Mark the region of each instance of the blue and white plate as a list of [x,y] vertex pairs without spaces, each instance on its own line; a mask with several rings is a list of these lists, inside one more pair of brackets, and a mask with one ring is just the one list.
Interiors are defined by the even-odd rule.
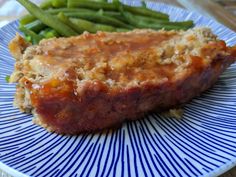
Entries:
[[[220,78],[214,87],[192,101],[184,107],[185,112],[183,119],[179,120],[173,119],[155,114],[146,115],[145,119],[130,123],[126,123],[119,129],[115,131],[106,131],[102,133],[92,134],[85,134],[78,136],[63,136],[48,132],[42,128],[32,123],[32,115],[23,114],[17,109],[13,107],[13,98],[15,91],[15,85],[6,83],[5,76],[10,75],[13,70],[14,60],[9,53],[8,48],[8,43],[14,36],[17,31],[18,22],[12,22],[0,30],[0,168],[10,174],[18,177],[23,176],[47,177],[52,176],[58,177],[65,176],[89,176],[96,177],[117,176],[122,177],[131,176],[192,177],[211,177],[219,175],[236,165],[236,65],[232,65]],[[151,3],[147,3],[148,7],[170,14],[171,20],[194,20],[197,26],[208,26],[222,39],[226,41],[228,45],[232,45],[236,44],[236,34],[230,30],[214,21],[205,18],[195,13],[188,12],[184,10],[164,4]],[[140,2],[134,1],[125,1],[125,3],[136,5],[140,5]]]

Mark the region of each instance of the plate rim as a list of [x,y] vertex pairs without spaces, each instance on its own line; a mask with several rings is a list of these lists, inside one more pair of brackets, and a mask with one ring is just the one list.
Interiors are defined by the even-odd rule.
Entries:
[[5,164],[0,161],[0,170],[3,171],[3,175],[5,173],[8,175],[10,175],[14,177],[30,177],[28,175],[24,174],[21,172]]

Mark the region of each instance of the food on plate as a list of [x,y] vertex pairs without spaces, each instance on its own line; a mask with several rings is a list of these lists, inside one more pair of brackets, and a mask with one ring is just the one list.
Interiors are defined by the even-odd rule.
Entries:
[[24,16],[20,20],[19,30],[24,33],[26,40],[34,44],[38,44],[39,41],[45,38],[74,36],[81,34],[85,31],[92,33],[96,33],[97,31],[118,32],[123,32],[130,31],[134,29],[151,29],[158,30],[162,29],[169,30],[186,30],[194,26],[193,21],[190,20],[182,22],[173,22],[169,21],[169,15],[149,9],[145,5],[140,7],[135,7],[124,4],[116,0],[110,3],[103,0],[85,0],[45,0],[39,7],[28,0],[16,0],[20,3],[31,13]]
[[180,107],[212,86],[225,69],[236,60],[235,47],[227,47],[224,41],[219,40],[208,28],[195,28],[185,31],[173,31],[136,30],[128,32],[98,32],[94,34],[86,32],[76,37],[44,39],[37,45],[32,45],[18,35],[10,42],[9,47],[10,51],[16,60],[15,69],[10,78],[10,82],[18,82],[14,103],[21,111],[33,114],[35,123],[51,131],[63,134],[77,134],[83,132],[91,132],[119,125],[128,120],[135,120],[141,118],[144,113],[155,110],[160,112]]

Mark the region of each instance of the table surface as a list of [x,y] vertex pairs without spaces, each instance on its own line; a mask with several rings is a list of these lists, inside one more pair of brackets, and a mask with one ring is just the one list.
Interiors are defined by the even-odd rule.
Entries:
[[[232,11],[235,15],[236,13],[236,1],[230,0],[213,0],[216,1],[220,4],[226,8],[230,11]],[[170,4],[181,7],[184,7],[176,0],[149,0],[151,1],[162,2]],[[6,15],[0,13],[0,22],[2,22],[2,24],[14,19],[15,17],[10,16]],[[230,170],[224,174],[219,177],[236,177],[236,167],[234,167],[234,168]],[[6,173],[0,169],[0,177],[12,177]],[[4,1],[5,0],[0,0],[0,6]],[[33,0],[36,1],[38,0]],[[3,168],[2,170],[4,170]]]

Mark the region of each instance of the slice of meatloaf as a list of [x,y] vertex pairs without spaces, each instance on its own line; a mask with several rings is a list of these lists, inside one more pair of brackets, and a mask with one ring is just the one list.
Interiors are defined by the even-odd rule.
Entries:
[[39,45],[30,46],[18,35],[9,45],[10,51],[16,59],[15,69],[9,81],[18,83],[15,99],[15,104],[21,111],[30,112],[34,115],[34,122],[44,127],[49,131],[66,134],[77,134],[81,132],[89,132],[119,125],[126,120],[134,120],[142,117],[143,113],[154,110],[163,111],[173,108],[179,107],[213,85],[221,73],[236,60],[235,48],[227,47],[224,41],[218,40],[214,34],[208,28],[197,28],[186,31],[166,31],[138,30],[122,33],[113,33],[99,32],[95,34],[85,33],[76,37],[51,39],[41,41]]

